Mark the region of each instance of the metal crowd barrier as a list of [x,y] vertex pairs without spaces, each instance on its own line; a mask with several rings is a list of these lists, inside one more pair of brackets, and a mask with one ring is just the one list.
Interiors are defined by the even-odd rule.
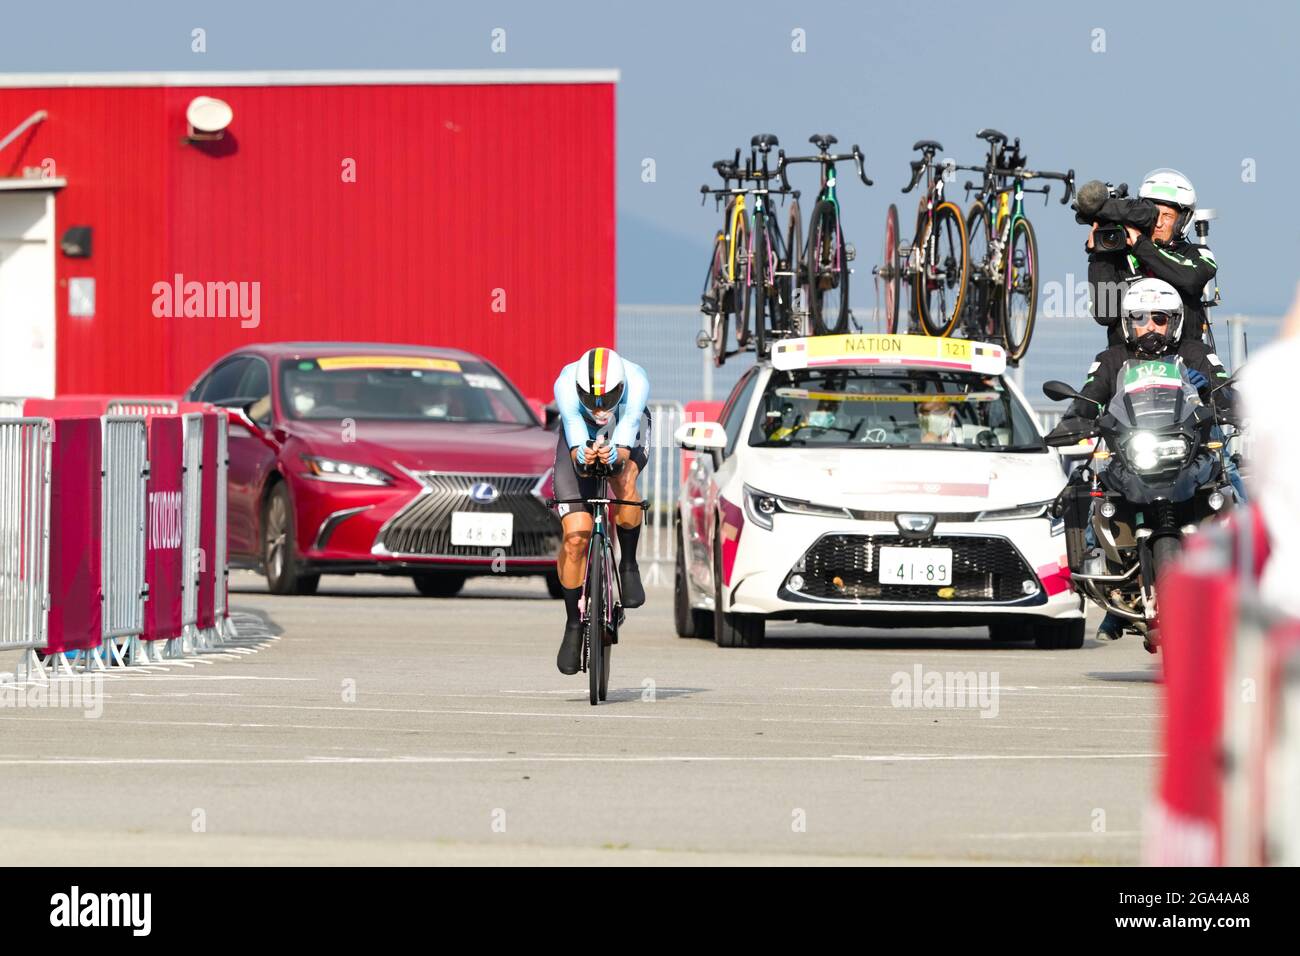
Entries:
[[204,559],[199,543],[202,475],[203,415],[199,413],[188,413],[183,416],[183,482],[182,497],[183,519],[182,546],[184,569],[182,600],[182,633],[180,638],[168,642],[168,656],[178,656],[193,650],[196,646],[198,610],[198,588],[201,563]]
[[217,468],[215,501],[216,517],[214,605],[216,624],[216,636],[218,640],[234,637],[234,627],[228,615],[228,585],[229,571],[227,563],[227,528],[228,506],[227,500],[228,450],[228,433],[229,421],[223,414],[216,417],[217,427]]
[[42,669],[35,651],[46,646],[48,637],[49,581],[50,461],[52,434],[50,420],[41,418],[16,418],[0,422],[0,649],[22,649],[24,653],[20,669],[29,673]]
[[144,628],[145,575],[146,495],[148,472],[148,443],[145,419],[138,416],[105,415],[101,419],[103,442],[102,521],[101,527],[103,620],[101,652],[89,658],[93,666],[104,666],[104,654],[111,655],[118,664],[126,663],[117,639],[125,639],[123,645],[133,662],[139,655],[138,639]]
[[638,554],[646,566],[645,581],[647,585],[666,584],[671,578],[671,571],[662,567],[676,559],[672,536],[672,513],[680,478],[680,449],[673,443],[673,435],[684,420],[684,407],[679,401],[649,403],[652,424],[647,463],[641,485],[642,494],[651,504],[645,513]]
[[113,399],[106,403],[106,414],[112,416],[118,415],[125,416],[143,416],[151,414],[175,414],[179,406],[177,400],[136,398]]

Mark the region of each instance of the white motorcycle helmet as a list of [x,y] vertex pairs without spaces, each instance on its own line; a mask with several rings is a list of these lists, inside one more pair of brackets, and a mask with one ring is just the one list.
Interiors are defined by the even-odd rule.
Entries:
[[1196,192],[1189,179],[1178,171],[1170,168],[1159,168],[1147,173],[1138,190],[1139,197],[1175,207],[1181,211],[1174,230],[1174,236],[1182,235],[1189,225],[1196,208]]
[[[1177,345],[1181,338],[1184,309],[1182,298],[1170,283],[1156,278],[1143,278],[1131,284],[1125,292],[1122,303],[1122,327],[1125,340],[1147,352],[1155,354]],[[1135,327],[1153,314],[1164,315],[1167,321],[1163,332],[1149,331],[1139,336]]]

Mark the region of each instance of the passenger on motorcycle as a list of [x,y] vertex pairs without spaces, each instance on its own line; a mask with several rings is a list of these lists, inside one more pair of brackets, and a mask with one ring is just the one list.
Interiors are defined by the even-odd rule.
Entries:
[[[1076,399],[1065,416],[1048,437],[1077,434],[1086,431],[1086,420],[1095,420],[1109,404],[1114,395],[1121,369],[1130,360],[1144,361],[1178,357],[1183,360],[1187,378],[1208,404],[1212,388],[1226,382],[1230,376],[1217,355],[1198,339],[1182,340],[1183,301],[1177,290],[1161,279],[1144,278],[1129,286],[1123,300],[1123,344],[1109,347],[1097,355],[1089,370],[1087,380],[1080,391],[1088,400]],[[1123,635],[1125,621],[1108,611],[1096,634],[1098,641],[1114,641]],[[1212,396],[1221,421],[1232,423],[1236,421],[1233,395],[1230,388],[1222,388]],[[1229,466],[1229,476],[1240,495],[1242,488],[1233,468]]]

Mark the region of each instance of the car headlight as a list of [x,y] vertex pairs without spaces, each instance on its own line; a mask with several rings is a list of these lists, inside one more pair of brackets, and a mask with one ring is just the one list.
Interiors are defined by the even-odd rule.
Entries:
[[378,468],[324,457],[303,454],[301,457],[308,470],[303,473],[303,477],[328,482],[380,486],[392,485],[394,477]]
[[811,516],[850,519],[854,516],[848,508],[840,506],[823,505],[801,500],[770,494],[746,485],[744,498],[747,518],[762,528],[769,530],[773,527],[773,515],[778,512]]
[[1024,504],[1009,508],[988,510],[980,512],[976,517],[976,521],[991,521],[1014,520],[1043,517],[1047,512],[1048,507],[1054,502],[1050,500]]
[[774,496],[745,485],[744,490],[744,505],[747,519],[763,529],[771,530],[773,526],[772,517],[779,508],[778,499]]
[[1190,447],[1187,439],[1181,436],[1162,438],[1150,432],[1140,431],[1132,436],[1125,445],[1126,458],[1137,472],[1151,472],[1167,466],[1172,463],[1182,462],[1187,456]]

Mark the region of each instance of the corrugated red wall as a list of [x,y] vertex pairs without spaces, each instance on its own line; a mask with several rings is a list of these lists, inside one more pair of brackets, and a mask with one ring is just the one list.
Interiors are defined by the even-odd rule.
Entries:
[[[0,129],[9,130],[37,108],[50,117],[0,154],[0,176],[15,176],[49,157],[68,184],[56,197],[56,230],[84,224],[95,228],[92,259],[57,257],[57,390],[62,392],[178,392],[218,355],[255,340],[366,340],[454,346],[481,353],[499,364],[527,394],[546,396],[559,366],[593,343],[613,344],[615,304],[614,86],[595,84],[558,84],[0,89]],[[260,326],[244,329],[237,318],[155,318],[153,284],[171,281],[178,272],[188,281],[260,282]],[[199,94],[230,102],[235,115],[225,142],[184,144],[186,105]],[[68,317],[66,280],[74,275],[96,278],[96,316]],[[355,160],[356,182],[343,181],[344,160]],[[505,312],[492,311],[503,293]]]

